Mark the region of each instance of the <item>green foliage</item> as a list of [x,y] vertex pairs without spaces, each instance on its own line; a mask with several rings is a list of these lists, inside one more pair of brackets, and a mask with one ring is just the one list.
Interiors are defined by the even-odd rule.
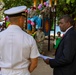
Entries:
[[[76,0],[58,0],[56,8],[56,14],[58,17],[64,15],[64,14],[68,14],[72,16],[73,18],[76,17],[75,14],[76,16]],[[28,7],[29,9],[32,5],[33,7],[33,0],[3,0],[3,1],[5,4],[5,9],[7,9],[15,6],[24,5]],[[40,3],[40,0],[37,0],[37,7]],[[38,10],[37,13],[40,13],[40,10]],[[54,2],[54,0],[53,0],[53,4]],[[48,0],[43,0],[46,1]]]
[[33,1],[32,3],[32,1],[34,0],[3,0],[3,1],[5,4],[5,9],[6,9],[16,6],[24,5],[28,7],[32,6]]
[[70,0],[66,0],[66,3],[69,4],[70,4]]
[[67,5],[68,4],[73,3],[76,1],[74,0],[66,0]]
[[59,0],[57,6],[57,16],[62,16],[60,15],[68,14],[72,16],[74,19],[76,16],[75,17],[76,13],[76,0]]

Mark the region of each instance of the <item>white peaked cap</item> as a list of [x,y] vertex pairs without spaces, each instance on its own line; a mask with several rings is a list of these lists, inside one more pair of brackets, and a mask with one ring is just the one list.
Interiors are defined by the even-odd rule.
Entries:
[[9,9],[4,11],[4,14],[11,15],[17,14],[25,11],[27,7],[25,6],[16,6],[18,7],[13,7]]

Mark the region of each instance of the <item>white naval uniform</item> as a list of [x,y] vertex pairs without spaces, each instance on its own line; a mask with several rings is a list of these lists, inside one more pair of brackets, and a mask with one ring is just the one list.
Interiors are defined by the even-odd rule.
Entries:
[[39,54],[37,46],[35,41],[32,36],[29,35],[20,28],[19,26],[15,25],[10,25],[7,29],[0,33],[0,65],[2,73],[2,75],[30,75],[29,70],[28,72],[28,67],[30,63],[29,57],[30,58],[35,58],[39,56],[41,54]]

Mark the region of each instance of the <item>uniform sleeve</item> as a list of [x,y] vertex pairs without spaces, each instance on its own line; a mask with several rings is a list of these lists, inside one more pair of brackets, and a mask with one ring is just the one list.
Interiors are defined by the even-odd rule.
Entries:
[[31,47],[31,51],[30,58],[35,58],[40,56],[37,46],[37,45],[34,39],[32,41]]

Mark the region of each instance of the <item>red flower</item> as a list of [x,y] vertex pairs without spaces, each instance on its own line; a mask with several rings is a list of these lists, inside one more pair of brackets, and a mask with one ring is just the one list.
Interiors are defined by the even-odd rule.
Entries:
[[27,20],[28,23],[31,24],[31,20]]
[[36,7],[32,7],[32,10],[36,10]]

